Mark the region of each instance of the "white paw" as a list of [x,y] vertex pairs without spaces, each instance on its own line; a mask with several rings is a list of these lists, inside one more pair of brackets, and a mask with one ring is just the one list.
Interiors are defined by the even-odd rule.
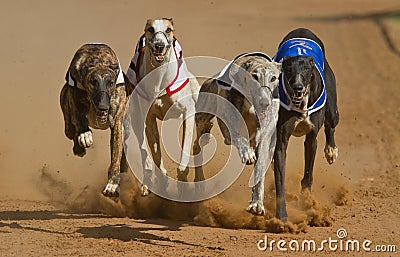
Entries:
[[120,193],[120,183],[119,185],[120,180],[119,177],[115,177],[117,178],[113,178],[109,179],[109,180],[104,190],[103,191],[103,195],[110,197],[118,197]]
[[326,159],[329,164],[333,164],[333,162],[335,162],[338,157],[338,149],[339,148],[330,146],[327,144],[326,143],[324,151]]
[[252,202],[247,209],[248,212],[254,215],[263,215],[265,214],[265,210],[263,204],[264,203],[256,202]]
[[143,197],[148,196],[151,192],[148,187],[149,186],[143,185],[141,187],[141,196]]
[[242,145],[242,146],[239,147],[239,153],[242,163],[248,164],[252,164],[256,162],[257,159],[256,154],[253,148],[250,148],[252,147]]
[[92,146],[93,144],[93,138],[91,130],[86,132],[82,133],[78,136],[78,141],[80,145],[81,146],[86,148]]

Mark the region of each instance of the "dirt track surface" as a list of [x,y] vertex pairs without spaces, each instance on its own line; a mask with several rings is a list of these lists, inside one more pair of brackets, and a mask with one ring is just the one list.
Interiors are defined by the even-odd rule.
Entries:
[[[310,256],[309,252],[260,252],[256,243],[267,235],[270,240],[313,240],[320,242],[329,238],[337,239],[336,233],[339,228],[345,228],[348,234],[346,239],[371,240],[374,246],[379,244],[397,245],[397,253],[334,252],[328,249],[318,252],[318,256],[398,256],[400,251],[400,199],[398,195],[400,187],[400,137],[398,126],[400,119],[400,55],[400,3],[396,0],[368,1],[360,0],[338,1],[275,1],[268,4],[264,1],[188,1],[171,4],[167,1],[152,1],[151,5],[129,1],[5,1],[1,3],[0,14],[2,41],[0,50],[1,62],[1,95],[2,125],[0,129],[0,246],[1,256],[219,256]],[[306,27],[312,30],[324,41],[327,57],[336,75],[341,119],[336,135],[339,155],[337,162],[329,166],[323,157],[324,135],[320,132],[312,195],[300,196],[300,182],[303,164],[302,139],[291,139],[288,153],[287,176],[289,223],[284,225],[273,219],[274,207],[274,192],[272,172],[268,171],[266,189],[267,216],[255,218],[245,212],[251,191],[247,186],[250,170],[246,169],[234,185],[220,196],[204,203],[182,205],[161,200],[154,196],[144,199],[137,196],[135,181],[131,175],[125,176],[122,182],[123,191],[120,201],[114,202],[99,194],[105,183],[109,154],[107,132],[94,131],[95,145],[83,159],[72,156],[72,145],[63,134],[63,121],[58,99],[68,65],[77,47],[88,42],[107,42],[116,52],[124,69],[128,67],[137,39],[141,35],[146,19],[152,17],[174,17],[176,34],[183,46],[185,56],[213,56],[230,59],[243,52],[260,51],[273,55],[282,37],[295,27]],[[217,167],[221,165],[218,155],[209,166]],[[169,163],[166,168],[174,171],[177,165]],[[222,147],[220,157],[226,149]]]

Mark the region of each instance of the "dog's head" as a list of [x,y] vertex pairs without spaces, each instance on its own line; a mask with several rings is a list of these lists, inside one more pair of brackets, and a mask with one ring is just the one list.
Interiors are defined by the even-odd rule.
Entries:
[[257,57],[251,56],[253,57],[243,57],[244,60],[237,62],[237,72],[233,75],[236,82],[242,89],[239,90],[245,95],[251,98],[253,104],[257,109],[260,108],[264,109],[270,105],[274,97],[273,93],[276,89],[278,85],[278,79],[281,72],[281,64],[276,62],[267,60],[266,58],[257,56]]
[[82,52],[80,60],[76,64],[76,70],[79,71],[81,80],[81,89],[85,90],[90,100],[92,105],[96,112],[97,119],[101,123],[107,123],[110,106],[110,100],[112,95],[115,91],[118,75],[120,71],[120,66],[117,58],[114,52],[110,48],[105,45],[99,44],[94,44],[92,45],[85,45],[85,46]]
[[152,57],[156,62],[160,63],[164,62],[165,58],[171,47],[172,43],[174,39],[174,33],[173,35],[174,30],[173,23],[172,19],[166,18],[161,19],[154,19],[156,20],[151,19],[147,20],[145,28],[145,34],[146,42],[149,46]]
[[310,91],[310,87],[314,72],[315,66],[313,57],[301,56],[288,56],[284,57],[282,65],[284,76],[283,80],[286,91],[291,99],[292,103],[297,107],[300,108],[305,98]]

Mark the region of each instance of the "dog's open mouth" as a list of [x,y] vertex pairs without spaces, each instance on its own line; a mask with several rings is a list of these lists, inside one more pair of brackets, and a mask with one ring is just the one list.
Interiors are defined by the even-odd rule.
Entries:
[[96,117],[98,122],[102,124],[106,123],[108,120],[108,110],[96,110]]
[[153,50],[153,54],[156,61],[159,62],[163,62],[165,60],[166,48],[165,46],[163,49],[157,49]]

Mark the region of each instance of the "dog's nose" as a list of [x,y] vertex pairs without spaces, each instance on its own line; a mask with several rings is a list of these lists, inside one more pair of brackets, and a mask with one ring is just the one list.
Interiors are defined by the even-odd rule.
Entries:
[[304,85],[301,83],[294,83],[292,87],[294,91],[297,91],[302,92],[304,89]]
[[165,44],[162,42],[156,42],[154,45],[154,47],[157,53],[158,52],[162,52],[165,47]]
[[93,101],[96,106],[98,110],[102,111],[106,111],[109,110],[110,106],[110,99],[107,93],[108,92],[100,91],[93,97]]

